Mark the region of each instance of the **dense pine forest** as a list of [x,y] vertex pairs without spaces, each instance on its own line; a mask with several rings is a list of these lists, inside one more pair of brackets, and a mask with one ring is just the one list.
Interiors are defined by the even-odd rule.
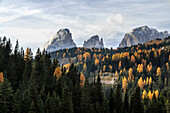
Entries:
[[[20,49],[18,40],[13,48],[10,39],[4,37],[0,39],[0,113],[170,113],[170,46],[170,37],[158,44],[140,44],[133,46],[124,48],[110,49],[105,48],[101,49],[89,49],[81,47],[79,48],[66,49],[48,53],[45,50],[41,51],[38,47],[35,57],[32,55],[31,48],[27,48],[24,53],[23,47]],[[116,78],[113,84],[105,84],[101,83],[101,78],[107,76],[114,77]]]

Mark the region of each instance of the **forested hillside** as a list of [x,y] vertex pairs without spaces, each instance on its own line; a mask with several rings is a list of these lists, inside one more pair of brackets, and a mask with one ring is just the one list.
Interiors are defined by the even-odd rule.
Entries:
[[[25,51],[21,48],[20,50],[18,41],[13,49],[9,38],[4,37],[0,39],[0,109],[0,113],[50,113],[170,113],[170,68],[169,70],[170,63],[170,37],[157,44],[149,44],[137,45],[125,48],[111,49],[98,49],[76,48],[60,50],[52,53],[47,53],[45,50],[41,52],[38,48],[34,59],[30,47]],[[117,77],[113,84],[106,85],[101,82],[104,76]]]

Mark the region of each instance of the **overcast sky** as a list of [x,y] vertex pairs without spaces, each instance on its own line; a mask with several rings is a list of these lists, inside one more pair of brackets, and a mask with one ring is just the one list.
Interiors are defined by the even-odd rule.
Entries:
[[155,28],[161,31],[167,30],[170,31],[170,0],[0,0],[0,36],[6,36],[12,40],[14,47],[16,39],[19,39],[20,46],[23,46],[25,50],[27,47],[31,47],[34,52],[36,51],[37,47],[41,47],[49,40],[52,35],[56,34],[57,31],[62,28],[68,28],[72,34],[73,39],[78,47],[82,46],[84,41],[88,39],[93,35],[99,35],[100,38],[103,38],[105,46],[109,48],[111,47],[116,48],[119,44],[125,33],[131,31],[131,29],[140,26],[147,25],[152,28]]

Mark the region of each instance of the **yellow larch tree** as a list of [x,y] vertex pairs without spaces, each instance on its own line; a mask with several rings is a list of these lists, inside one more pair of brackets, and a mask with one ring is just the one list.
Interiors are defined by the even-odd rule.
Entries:
[[132,77],[133,75],[133,69],[131,67],[129,70],[129,77]]
[[95,61],[95,66],[98,66],[99,64],[99,59],[96,58]]
[[124,91],[125,92],[128,84],[127,81],[126,77],[124,77],[126,76],[122,77],[122,88]]
[[121,59],[119,62],[119,71],[121,68]]
[[135,63],[136,59],[135,61],[135,56],[133,54],[131,57],[131,62],[134,63]]
[[53,75],[57,77],[57,81],[61,76],[62,72],[60,66],[58,66],[55,70]]
[[86,63],[84,63],[83,68],[85,71],[87,68]]
[[140,73],[144,72],[143,71],[143,64],[138,64],[137,71]]
[[168,62],[166,63],[167,71],[169,71],[169,63]]
[[152,100],[153,94],[150,90],[148,93],[148,96],[151,101]]
[[104,65],[103,68],[103,72],[107,71],[106,70],[106,65]]
[[162,68],[158,67],[156,72],[157,72],[156,76],[161,76],[161,69]]
[[85,78],[83,74],[84,73],[81,73],[80,78],[80,86],[83,87],[85,82]]
[[27,47],[24,58],[25,60],[32,59],[32,54],[30,49],[28,48]]
[[87,61],[87,59],[90,60],[91,58],[91,54],[89,52],[85,52],[83,55],[84,61]]
[[144,84],[143,79],[142,81],[142,77],[140,77],[139,81],[138,79],[138,84],[140,88],[143,88]]
[[112,67],[113,66],[109,65],[110,71],[112,71]]
[[143,99],[148,97],[146,90],[144,90],[142,94],[142,97]]
[[64,53],[63,53],[63,57],[64,59],[66,54]]
[[117,78],[118,74],[117,70],[116,69],[115,75]]
[[149,87],[152,83],[152,78],[150,76],[149,81]]
[[156,98],[158,98],[159,92],[160,91],[156,90],[155,93]]
[[3,74],[1,71],[0,76],[0,82],[3,82],[4,81]]

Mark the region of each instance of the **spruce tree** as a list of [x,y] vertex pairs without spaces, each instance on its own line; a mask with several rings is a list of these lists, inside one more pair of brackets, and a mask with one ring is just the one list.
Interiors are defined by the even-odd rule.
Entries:
[[91,102],[91,98],[90,93],[88,80],[86,79],[84,87],[82,89],[82,93],[80,103],[80,113],[92,113],[93,112],[93,108]]
[[0,111],[4,113],[11,113],[12,111],[12,105],[13,103],[12,102],[13,92],[11,84],[7,79],[4,79],[4,81],[0,83],[0,104],[1,108],[0,106]]
[[61,113],[74,113],[73,108],[72,99],[72,95],[68,88],[68,86],[65,86],[63,90],[63,94],[62,97],[63,95],[62,99],[61,108]]
[[120,84],[117,84],[115,92],[115,107],[116,113],[121,113],[122,109],[122,100],[121,89]]
[[141,97],[140,88],[138,85],[135,89],[135,90],[131,97],[131,104],[130,102],[131,106],[130,104],[131,112],[136,113],[144,113],[143,103],[141,101]]
[[13,97],[13,112],[16,113],[21,113],[22,112],[21,109],[21,97],[22,99],[21,93],[19,89],[18,88]]
[[114,113],[114,109],[115,105],[114,100],[113,89],[111,88],[108,100],[109,100],[109,104],[108,102],[109,106],[110,113]]

